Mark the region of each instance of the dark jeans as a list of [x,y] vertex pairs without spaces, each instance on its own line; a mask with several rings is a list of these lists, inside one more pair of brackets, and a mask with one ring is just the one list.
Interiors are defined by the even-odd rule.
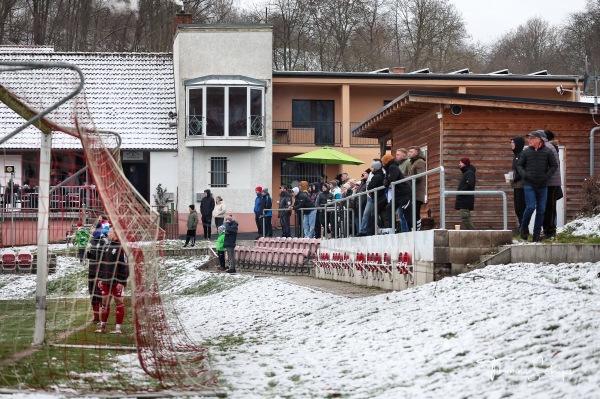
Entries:
[[291,237],[290,220],[291,215],[289,213],[285,215],[280,217],[280,221],[282,228],[282,237]]
[[534,237],[539,236],[542,228],[547,199],[548,187],[536,187],[529,185],[525,185],[524,188],[525,192],[526,206],[521,227],[523,229],[527,230],[534,211],[536,212],[536,217],[535,217],[533,233]]
[[186,247],[191,240],[191,246],[193,246],[195,245],[196,235],[196,230],[187,230],[186,233],[186,240],[185,245]]
[[224,269],[225,267],[225,251],[217,251],[217,253],[219,261],[220,267]]
[[224,218],[218,217],[220,218],[215,217],[214,220],[215,221],[215,225],[217,228],[222,225],[224,224]]
[[258,235],[263,236],[262,218],[257,214],[255,214],[255,222],[257,227],[258,233]]
[[271,237],[273,236],[272,227],[272,216],[266,216],[264,217],[265,227],[265,236],[267,237]]
[[202,219],[203,233],[205,239],[209,239],[211,236],[211,232],[212,216],[204,216],[203,214]]
[[543,222],[543,230],[545,235],[556,235],[556,219],[557,215],[556,206],[559,186],[547,186],[548,192],[546,206]]
[[520,226],[523,219],[523,215],[526,207],[525,196],[524,188],[515,188],[513,193],[514,207],[515,213],[518,219],[519,225]]

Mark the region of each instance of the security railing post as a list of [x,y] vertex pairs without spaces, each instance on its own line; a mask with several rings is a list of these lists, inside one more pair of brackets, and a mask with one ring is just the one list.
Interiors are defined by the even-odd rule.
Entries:
[[440,212],[441,226],[440,224],[441,229],[445,229],[446,210],[445,209],[445,195],[442,194],[445,192],[445,170],[443,166],[440,166]]

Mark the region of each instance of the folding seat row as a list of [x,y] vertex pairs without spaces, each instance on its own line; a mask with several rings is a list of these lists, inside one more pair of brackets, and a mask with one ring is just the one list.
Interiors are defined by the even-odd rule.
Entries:
[[7,273],[15,273],[19,271],[31,271],[33,260],[32,254],[28,251],[24,250],[20,251],[18,254],[11,250],[5,250],[1,256],[1,268],[2,272]]
[[298,250],[286,248],[273,248],[258,246],[252,248],[248,247],[238,246],[236,249],[237,263],[240,268],[247,269],[275,271],[295,271],[308,272],[308,259],[309,255],[307,249],[302,250]]

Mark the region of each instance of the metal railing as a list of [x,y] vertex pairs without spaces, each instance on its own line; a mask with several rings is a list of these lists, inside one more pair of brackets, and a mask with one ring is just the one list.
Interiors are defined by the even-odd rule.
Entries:
[[290,121],[272,121],[273,144],[278,145],[304,145],[327,146],[342,146],[342,127],[341,122],[321,121],[312,121],[297,123]]
[[[494,196],[499,195],[502,197],[503,205],[503,230],[508,230],[507,215],[507,197],[505,191],[488,191],[484,190],[478,191],[453,191],[443,191],[443,198],[442,202],[445,202],[445,198],[448,196],[464,195],[481,196]],[[445,218],[442,218],[444,225],[445,229]]]

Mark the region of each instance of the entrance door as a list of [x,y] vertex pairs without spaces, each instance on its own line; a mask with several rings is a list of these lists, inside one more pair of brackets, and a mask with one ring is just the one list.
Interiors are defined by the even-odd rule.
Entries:
[[143,198],[151,204],[149,194],[149,183],[148,164],[143,162],[129,162],[123,164],[124,171],[127,178],[132,184],[140,194]]

